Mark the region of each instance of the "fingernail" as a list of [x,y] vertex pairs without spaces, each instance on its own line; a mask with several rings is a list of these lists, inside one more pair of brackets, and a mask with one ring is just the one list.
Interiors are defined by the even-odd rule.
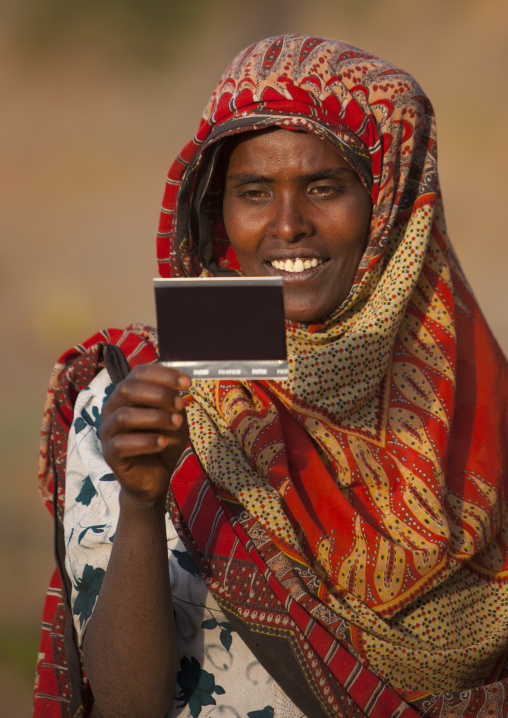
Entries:
[[169,440],[167,437],[163,436],[159,436],[157,439],[157,445],[161,448],[165,448],[167,445]]
[[172,416],[172,421],[173,423],[176,427],[180,427],[182,423],[183,419],[181,414],[179,413],[173,413]]
[[188,389],[190,386],[191,382],[189,377],[181,373],[178,379],[178,385],[183,389]]

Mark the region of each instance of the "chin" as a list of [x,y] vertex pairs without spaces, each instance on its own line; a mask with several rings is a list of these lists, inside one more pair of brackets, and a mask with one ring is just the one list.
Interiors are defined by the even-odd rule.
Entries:
[[327,317],[335,310],[336,306],[332,308],[324,307],[316,307],[316,305],[311,302],[307,302],[304,306],[298,306],[286,307],[284,312],[286,320],[302,323],[311,323],[320,321]]

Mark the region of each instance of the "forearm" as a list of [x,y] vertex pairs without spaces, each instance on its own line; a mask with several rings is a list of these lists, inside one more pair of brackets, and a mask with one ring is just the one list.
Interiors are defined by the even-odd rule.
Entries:
[[161,718],[169,707],[175,687],[178,656],[178,651],[170,589],[164,509],[160,506],[142,506],[122,491],[120,498],[120,516],[108,567],[94,611],[85,635],[84,648],[84,660],[99,714],[105,718],[134,716],[138,718]]

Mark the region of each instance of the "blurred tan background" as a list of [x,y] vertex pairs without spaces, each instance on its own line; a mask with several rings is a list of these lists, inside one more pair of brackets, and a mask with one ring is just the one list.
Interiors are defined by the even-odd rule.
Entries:
[[0,512],[0,713],[7,718],[31,715],[32,682],[45,589],[52,568],[51,519],[37,497],[38,432],[48,378],[54,362],[64,350],[105,326],[124,326],[135,320],[153,323],[151,278],[156,275],[154,239],[166,172],[175,155],[194,133],[202,109],[221,72],[236,52],[259,38],[281,32],[303,32],[339,38],[380,55],[414,74],[433,101],[438,120],[440,174],[449,231],[464,267],[490,323],[504,350],[508,350],[507,282],[508,248],[505,215],[507,206],[508,6],[504,0],[199,0],[122,0],[75,2],[71,0],[0,0],[0,79],[2,102],[0,117],[0,292],[2,304],[0,395],[0,450],[2,473]]

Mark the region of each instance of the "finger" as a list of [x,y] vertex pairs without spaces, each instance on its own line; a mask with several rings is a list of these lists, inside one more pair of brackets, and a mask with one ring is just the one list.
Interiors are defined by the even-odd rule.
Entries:
[[[103,451],[104,457],[109,464],[114,466],[127,459],[131,459],[140,456],[146,456],[159,453],[165,450],[172,442],[171,438],[163,434],[151,433],[124,433],[115,436],[103,446]],[[176,438],[172,440],[177,443],[180,441]]]
[[181,411],[184,406],[184,402],[183,397],[179,395],[177,391],[165,385],[149,382],[143,380],[127,378],[117,386],[111,397],[104,407],[104,415],[107,417],[121,407],[126,405],[135,406],[142,406],[165,409],[167,411]]
[[127,406],[121,406],[115,413],[104,422],[101,428],[101,439],[121,433],[148,432],[162,433],[175,431],[183,424],[183,418],[181,413],[152,408]]
[[144,364],[134,367],[126,379],[120,382],[109,399],[104,406],[103,415],[107,417],[115,411],[117,407],[126,404],[137,404],[153,406],[163,406],[169,410],[181,410],[183,403],[182,398],[176,399],[177,394],[189,388],[191,381],[189,377],[178,370],[165,367],[159,364]]
[[177,391],[184,391],[190,388],[191,382],[190,377],[177,369],[168,367],[159,363],[145,364],[136,366],[130,373],[128,378],[135,378],[144,381],[161,384]]

